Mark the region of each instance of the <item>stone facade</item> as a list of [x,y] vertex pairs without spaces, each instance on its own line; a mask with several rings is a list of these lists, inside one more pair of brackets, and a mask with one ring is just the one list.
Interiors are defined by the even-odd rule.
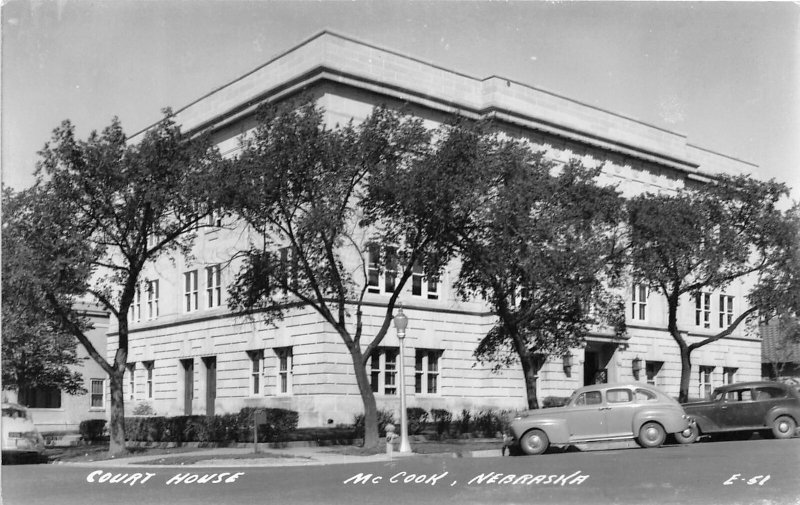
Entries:
[[[315,97],[325,109],[330,125],[363,118],[378,104],[404,108],[435,126],[453,114],[492,118],[507,134],[523,138],[553,159],[564,161],[576,156],[589,166],[604,165],[601,183],[618,185],[624,195],[671,190],[705,181],[704,174],[716,172],[739,173],[752,170],[752,165],[689,144],[685,136],[496,76],[478,79],[325,31],[176,112],[176,120],[188,131],[209,129],[223,154],[235,155],[239,136],[253,127],[253,111],[262,100],[283,100],[304,92]],[[129,362],[133,364],[132,380],[125,380],[128,412],[145,402],[159,415],[234,412],[245,406],[285,407],[299,411],[301,427],[351,422],[362,407],[348,353],[336,332],[310,309],[298,309],[275,327],[232,315],[225,308],[225,287],[233,278],[237,264],[221,268],[219,282],[208,269],[224,264],[249,243],[242,223],[224,222],[222,227],[200,230],[191,265],[180,257],[157,264],[146,277],[159,282],[157,317],[149,317],[152,309],[144,294],[131,327]],[[518,409],[525,408],[525,387],[520,368],[495,373],[475,363],[472,353],[495,319],[480,300],[460,301],[450,287],[459,269],[456,261],[442,275],[435,300],[407,292],[400,297],[409,318],[404,365],[409,405],[451,410],[491,408]],[[570,369],[561,358],[548,360],[540,374],[539,397],[562,396],[604,374],[607,381],[649,380],[677,397],[680,368],[677,345],[666,332],[666,302],[657,296],[635,299],[629,290],[627,334],[622,337],[597,332],[583,349],[574,349]],[[701,396],[707,385],[719,385],[726,380],[754,380],[760,377],[760,342],[739,328],[728,338],[695,351],[691,397]],[[681,327],[688,330],[689,342],[717,332],[730,302],[735,315],[744,310],[746,284],[734,284],[724,293],[710,293],[708,308],[701,307],[701,325],[695,326],[696,303],[687,298],[681,306]],[[379,325],[388,295],[368,294],[364,334],[369,337]],[[199,300],[196,310],[185,311],[185,272],[198,272],[190,283]],[[378,407],[399,411],[399,396],[387,393],[383,378],[377,398]],[[381,345],[390,351],[399,344],[392,330]],[[417,355],[422,366],[421,393],[415,393]],[[117,345],[113,327],[107,344],[110,358]],[[221,305],[213,289],[221,285]],[[382,357],[380,374],[388,372]],[[429,370],[430,361],[437,362],[436,370]]]

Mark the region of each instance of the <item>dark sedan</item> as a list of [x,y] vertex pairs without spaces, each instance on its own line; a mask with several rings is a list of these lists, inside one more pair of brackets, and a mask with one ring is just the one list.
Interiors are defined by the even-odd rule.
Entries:
[[774,382],[750,382],[728,385],[715,389],[710,400],[683,404],[684,409],[695,421],[690,431],[681,433],[675,435],[680,443],[693,443],[700,435],[710,435],[722,438],[730,437],[737,438],[750,437],[756,431],[782,439],[793,437],[797,432],[800,421],[800,393],[794,388],[785,384]]

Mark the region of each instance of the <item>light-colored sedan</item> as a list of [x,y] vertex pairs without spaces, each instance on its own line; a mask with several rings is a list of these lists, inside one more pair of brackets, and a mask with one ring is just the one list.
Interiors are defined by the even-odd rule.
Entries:
[[41,457],[45,448],[43,439],[37,429],[27,408],[21,405],[10,403],[2,403],[2,458],[4,463],[12,461],[26,459],[35,460]]
[[553,408],[524,411],[514,418],[510,427],[515,442],[524,453],[532,455],[544,453],[550,445],[569,445],[586,442],[629,439],[634,437],[642,447],[661,447],[668,434],[687,432],[690,428],[690,420],[679,403],[654,387],[638,383],[598,384],[579,388],[574,392],[565,406]]

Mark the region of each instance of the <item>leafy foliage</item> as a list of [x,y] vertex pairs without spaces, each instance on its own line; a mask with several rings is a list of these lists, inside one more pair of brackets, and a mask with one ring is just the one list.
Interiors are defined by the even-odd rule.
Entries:
[[[150,129],[136,142],[129,142],[116,118],[100,133],[92,132],[85,141],[76,139],[74,125],[64,120],[40,153],[36,183],[22,213],[26,222],[20,237],[32,254],[31,261],[38,274],[37,285],[62,327],[69,330],[85,346],[90,356],[109,374],[111,391],[110,452],[124,451],[124,417],[122,387],[128,348],[128,313],[141,283],[145,266],[165,254],[189,253],[196,226],[216,205],[208,188],[214,188],[223,163],[205,137],[186,137],[169,117],[171,112],[166,109],[164,120]],[[96,350],[85,334],[85,321],[75,309],[77,299],[96,301],[118,321],[118,349],[111,364]]]
[[525,375],[530,408],[538,407],[533,378],[548,356],[559,356],[582,344],[590,329],[602,324],[616,332],[625,331],[620,298],[611,290],[619,285],[624,264],[622,236],[623,210],[622,201],[614,187],[600,187],[595,181],[601,169],[587,169],[575,160],[559,167],[521,143],[508,141],[496,153],[496,182],[490,186],[473,232],[465,236],[461,246],[463,262],[457,287],[465,299],[477,294],[485,299],[498,315],[498,322],[480,342],[475,354],[479,361],[494,363],[500,369],[520,360]]
[[[759,181],[746,176],[721,175],[707,184],[681,190],[674,194],[644,194],[632,199],[629,206],[630,248],[634,281],[649,286],[652,290],[665,296],[668,304],[668,330],[679,347],[682,359],[682,374],[679,400],[684,401],[688,398],[691,351],[729,335],[741,322],[759,315],[766,317],[797,303],[791,288],[797,286],[798,270],[796,261],[799,235],[796,215],[782,213],[776,206],[786,192],[785,185],[772,181]],[[754,286],[748,296],[749,306],[726,329],[689,345],[678,328],[678,307],[682,297],[726,288],[735,280],[754,278]]]
[[[42,289],[42,273],[38,270],[34,252],[24,240],[28,216],[24,209],[30,205],[33,192],[27,190],[15,195],[9,188],[3,188],[2,289],[3,293],[2,314],[3,342],[2,351],[2,378],[4,387],[16,389],[53,388],[62,390],[69,394],[85,394],[81,373],[71,368],[81,364],[76,351],[77,341],[74,336],[62,328],[58,317],[45,301],[45,293]],[[89,323],[82,321],[84,327]]]
[[[311,100],[261,107],[255,132],[243,141],[241,154],[231,167],[223,200],[228,211],[243,218],[258,238],[244,255],[241,268],[229,293],[229,307],[251,315],[257,312],[267,321],[276,321],[299,306],[311,307],[335,329],[350,353],[365,411],[365,446],[376,446],[378,435],[376,402],[364,367],[371,352],[378,346],[389,328],[395,303],[415,267],[423,269],[433,279],[454,254],[455,229],[464,225],[469,199],[464,197],[480,165],[476,162],[482,135],[454,124],[430,132],[421,121],[382,107],[377,108],[360,123],[329,127],[323,110]],[[370,249],[380,252],[375,262],[382,270],[391,263],[398,269],[380,326],[363,347],[362,307],[368,284],[368,258]]]

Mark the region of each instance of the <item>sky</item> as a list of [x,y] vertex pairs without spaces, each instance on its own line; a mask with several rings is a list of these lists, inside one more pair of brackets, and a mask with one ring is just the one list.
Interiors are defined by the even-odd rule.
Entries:
[[765,179],[775,178],[793,188],[792,199],[800,201],[800,4],[785,2],[653,2],[533,2],[290,1],[209,1],[77,0],[35,1],[9,0],[2,5],[2,93],[0,97],[3,184],[19,189],[31,185],[38,152],[62,120],[71,119],[80,138],[106,127],[116,115],[130,135],[160,119],[162,107],[179,108],[264,63],[325,29],[475,77],[501,76],[685,135],[689,143],[759,165],[752,175]]

